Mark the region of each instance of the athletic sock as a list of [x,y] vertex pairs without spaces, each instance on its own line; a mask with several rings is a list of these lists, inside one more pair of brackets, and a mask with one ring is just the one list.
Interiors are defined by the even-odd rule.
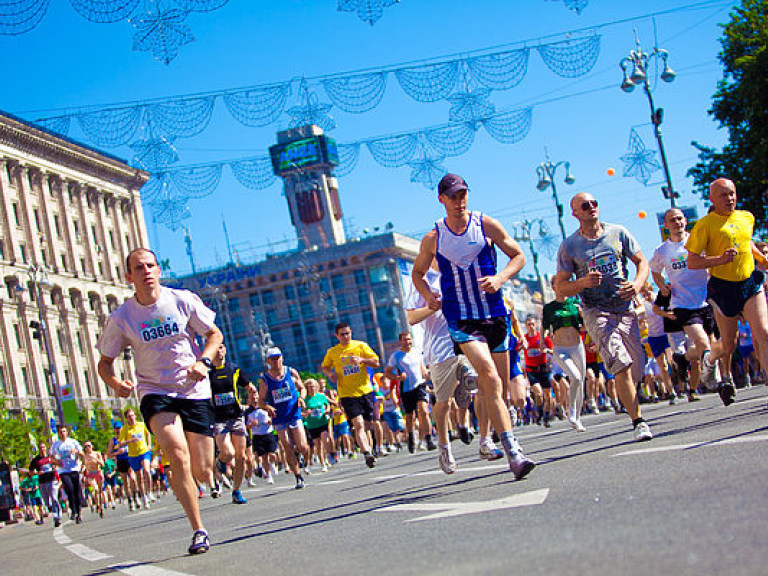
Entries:
[[503,432],[499,435],[501,443],[508,458],[512,458],[518,455],[520,451],[519,446],[516,440],[512,431],[511,430]]

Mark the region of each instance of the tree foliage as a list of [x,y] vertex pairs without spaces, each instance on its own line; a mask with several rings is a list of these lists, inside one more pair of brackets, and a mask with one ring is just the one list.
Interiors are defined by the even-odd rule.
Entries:
[[709,113],[728,131],[728,143],[719,151],[696,142],[691,143],[699,150],[699,162],[687,173],[694,178],[695,189],[706,199],[709,185],[717,177],[727,177],[734,181],[743,208],[752,212],[756,219],[756,230],[768,231],[768,83],[768,0],[743,0],[740,6],[733,9],[730,21],[723,25],[722,48],[717,57],[723,67],[723,77],[719,82]]
[[46,426],[37,411],[30,411],[23,417],[8,410],[5,397],[0,394],[0,446],[4,458],[13,465],[24,467],[28,464],[37,443],[46,436]]

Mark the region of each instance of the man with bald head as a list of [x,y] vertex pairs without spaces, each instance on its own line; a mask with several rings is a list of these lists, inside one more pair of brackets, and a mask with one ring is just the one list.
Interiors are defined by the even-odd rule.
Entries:
[[[703,363],[713,363],[719,355],[728,359],[736,346],[738,334],[737,328],[738,316],[742,315],[751,327],[761,366],[768,366],[768,310],[763,287],[764,273],[756,268],[756,261],[764,270],[768,262],[752,241],[754,217],[750,212],[736,209],[737,196],[734,182],[725,178],[720,178],[711,183],[709,197],[713,210],[696,223],[686,244],[688,255],[687,264],[690,269],[708,269],[710,274],[707,289],[708,296],[713,305],[723,349],[704,356]],[[735,390],[730,372],[730,362],[724,361],[723,366],[723,381],[718,388],[721,399],[726,406],[734,402]]]
[[[559,298],[580,295],[583,303],[582,313],[588,333],[595,343],[608,371],[615,375],[616,389],[632,420],[636,441],[646,441],[653,437],[649,425],[643,420],[637,396],[636,386],[642,379],[645,362],[645,352],[642,345],[638,321],[632,301],[639,293],[649,274],[649,266],[635,239],[623,226],[601,222],[599,216],[598,203],[590,193],[579,193],[571,199],[572,214],[580,223],[579,229],[561,244],[558,254],[558,267],[555,289]],[[635,279],[629,280],[628,259],[636,266]]]

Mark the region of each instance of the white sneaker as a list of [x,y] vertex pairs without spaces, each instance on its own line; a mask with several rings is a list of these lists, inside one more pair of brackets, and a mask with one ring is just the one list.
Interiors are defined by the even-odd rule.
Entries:
[[703,354],[701,359],[700,380],[705,386],[715,383],[717,380],[716,369],[716,365],[710,362],[709,358],[711,354],[710,350],[706,350]]
[[247,481],[248,486],[251,487],[255,487],[256,485],[252,477],[249,477]]
[[321,469],[321,473],[327,473],[328,471],[328,467],[326,463],[323,463],[323,465]]
[[578,416],[573,417],[573,415],[568,418],[570,424],[573,429],[579,432],[585,432],[586,430],[585,426],[583,425]]
[[535,462],[523,455],[522,452],[516,452],[514,456],[508,459],[510,470],[514,475],[516,480],[520,480],[532,471],[536,466]]
[[499,449],[496,446],[492,441],[488,441],[488,442],[481,444],[479,448],[479,458],[486,460],[491,461],[499,459],[503,457],[504,453]]
[[266,481],[267,484],[271,485],[275,483],[274,477],[272,473],[270,473],[267,478]]
[[651,440],[654,437],[649,426],[645,421],[638,423],[634,430],[635,440],[639,442]]
[[449,446],[439,446],[439,463],[440,467],[445,474],[452,474],[456,472],[457,468],[457,464],[452,454]]

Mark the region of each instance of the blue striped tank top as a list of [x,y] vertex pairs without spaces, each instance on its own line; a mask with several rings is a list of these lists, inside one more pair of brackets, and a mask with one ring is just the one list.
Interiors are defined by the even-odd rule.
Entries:
[[486,238],[482,222],[482,212],[470,212],[470,218],[466,229],[459,235],[448,229],[444,219],[436,222],[437,240],[436,258],[441,275],[440,280],[442,295],[442,311],[449,325],[464,319],[483,319],[504,316],[509,313],[503,300],[501,291],[491,294],[481,291],[478,282],[479,278],[496,274],[497,268],[495,245]]

